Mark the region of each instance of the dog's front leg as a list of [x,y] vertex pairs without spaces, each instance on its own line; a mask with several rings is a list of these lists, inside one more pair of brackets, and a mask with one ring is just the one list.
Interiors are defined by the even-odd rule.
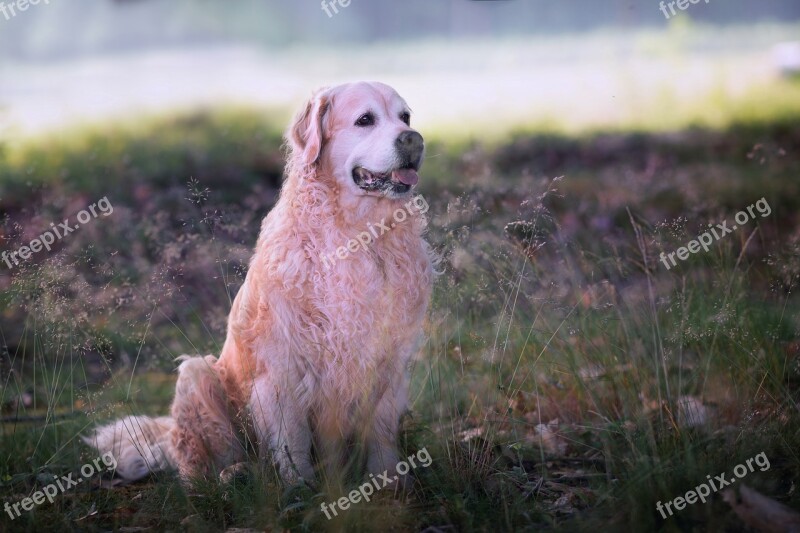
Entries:
[[296,482],[301,478],[309,480],[314,477],[314,469],[311,460],[311,447],[312,439],[307,414],[288,389],[282,388],[269,379],[265,378],[256,381],[250,400],[251,413],[258,440],[259,454],[262,459],[267,459],[268,454],[272,453],[272,459],[277,462],[280,475],[285,482],[292,483]]
[[397,446],[400,418],[407,408],[407,378],[404,374],[399,380],[382,395],[375,407],[369,432],[367,436],[368,456],[367,466],[370,473],[376,476],[386,473],[391,482],[389,486],[406,486],[406,476],[397,472],[397,466],[399,462]]

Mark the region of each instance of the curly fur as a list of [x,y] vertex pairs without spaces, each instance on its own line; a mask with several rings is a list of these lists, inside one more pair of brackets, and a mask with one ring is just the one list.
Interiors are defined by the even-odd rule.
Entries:
[[[312,441],[316,443],[321,462],[330,469],[341,465],[346,441],[357,437],[367,446],[368,469],[376,474],[397,464],[396,442],[399,419],[407,407],[407,365],[419,346],[433,279],[432,252],[422,237],[427,221],[420,212],[380,237],[367,249],[326,267],[320,257],[337,249],[373,223],[388,219],[410,199],[363,193],[350,179],[352,160],[391,166],[391,145],[399,132],[410,128],[394,119],[398,109],[406,104],[390,87],[375,83],[358,83],[320,90],[298,115],[287,133],[287,175],[278,202],[264,220],[245,282],[237,294],[229,316],[227,338],[218,361],[213,357],[185,359],[180,366],[171,421],[157,425],[161,444],[168,434],[167,461],[144,461],[150,470],[174,464],[185,477],[203,474],[243,459],[242,428],[251,425],[260,454],[275,461],[285,479],[313,476]],[[372,130],[353,129],[353,119],[365,105],[377,113],[381,119]],[[109,435],[116,435],[124,420],[98,430],[95,442],[100,450],[110,449]],[[119,474],[132,477],[144,475],[143,469],[122,467]],[[128,439],[127,457],[139,449]]]

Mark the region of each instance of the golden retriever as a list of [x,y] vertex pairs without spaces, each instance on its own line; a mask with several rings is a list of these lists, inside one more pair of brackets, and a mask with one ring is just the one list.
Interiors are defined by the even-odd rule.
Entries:
[[407,408],[407,366],[420,345],[434,274],[431,250],[423,238],[427,204],[413,193],[424,154],[423,137],[410,126],[410,109],[396,91],[384,84],[361,82],[319,90],[296,117],[286,134],[287,169],[279,200],[263,222],[248,274],[231,307],[225,344],[219,357],[182,357],[170,418],[129,417],[98,429],[86,441],[104,452],[111,451],[118,462],[117,474],[131,480],[153,471],[174,466],[183,478],[212,475],[246,458],[245,437],[251,434],[261,458],[275,462],[283,480],[311,479],[315,474],[315,459],[327,473],[343,466],[351,442],[364,444],[368,471],[375,474],[388,470],[392,477],[398,460],[396,445],[400,417]]

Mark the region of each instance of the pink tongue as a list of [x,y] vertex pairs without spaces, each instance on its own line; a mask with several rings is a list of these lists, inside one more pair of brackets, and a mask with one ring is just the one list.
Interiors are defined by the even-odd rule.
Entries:
[[415,185],[419,181],[419,177],[417,172],[413,169],[407,168],[408,169],[403,169],[393,170],[392,175],[393,179],[407,185]]

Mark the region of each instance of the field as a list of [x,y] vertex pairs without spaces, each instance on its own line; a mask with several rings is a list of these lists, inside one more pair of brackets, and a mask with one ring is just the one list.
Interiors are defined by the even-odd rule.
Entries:
[[[181,530],[218,531],[227,529],[388,531],[597,531],[750,531],[719,492],[664,519],[656,508],[762,453],[769,461],[737,481],[784,505],[800,510],[796,481],[800,476],[800,303],[795,294],[800,274],[800,85],[784,79],[705,105],[724,119],[703,121],[687,112],[657,128],[656,119],[604,128],[591,123],[571,132],[530,125],[484,142],[433,132],[419,192],[430,205],[428,238],[443,259],[426,330],[428,340],[412,369],[412,410],[406,418],[400,446],[406,456],[425,448],[433,459],[429,467],[415,469],[415,485],[405,497],[380,492],[328,522],[319,505],[334,498],[314,485],[282,486],[270,465],[257,465],[228,484],[211,479],[186,488],[169,472],[129,485],[99,473],[16,518],[0,512],[0,530],[29,531]],[[14,250],[105,197],[114,211],[99,214],[29,260],[0,271],[1,396],[0,499],[13,504],[96,459],[95,453],[79,440],[93,425],[128,414],[167,414],[177,356],[220,352],[231,301],[243,280],[260,222],[274,203],[282,175],[281,133],[287,112],[224,108],[72,129],[0,145],[0,206],[4,252]],[[659,255],[672,253],[724,221],[737,229],[667,268]]]

